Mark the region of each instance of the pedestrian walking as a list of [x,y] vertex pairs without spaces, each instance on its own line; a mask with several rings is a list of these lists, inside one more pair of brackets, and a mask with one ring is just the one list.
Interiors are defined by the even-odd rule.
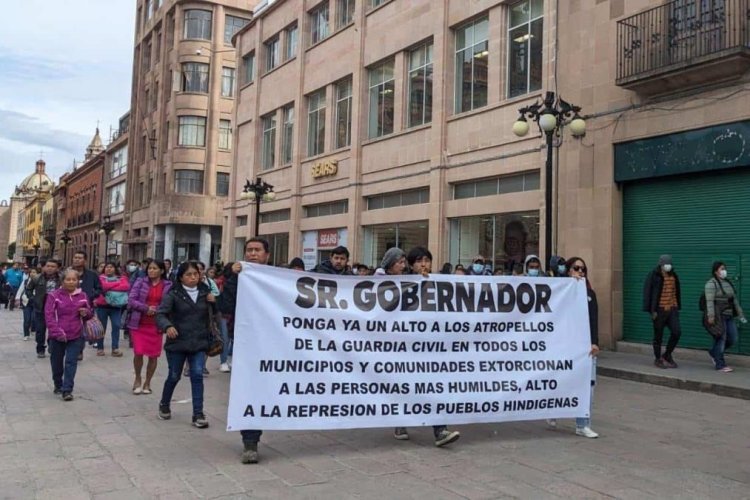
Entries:
[[182,375],[182,369],[186,362],[189,365],[193,408],[192,425],[198,428],[206,428],[209,424],[203,412],[203,370],[205,366],[206,352],[210,346],[211,330],[209,325],[210,315],[209,308],[215,309],[215,297],[211,294],[208,286],[200,281],[201,277],[198,265],[194,262],[184,262],[178,267],[175,284],[165,295],[158,309],[156,319],[158,328],[166,333],[167,337],[164,348],[166,353],[169,370],[164,386],[159,406],[159,418],[166,420],[171,418],[170,405],[173,393]]
[[[591,427],[591,418],[593,403],[594,388],[596,381],[596,363],[598,354],[600,350],[598,345],[599,341],[598,336],[598,304],[597,297],[592,287],[589,279],[587,267],[585,261],[579,257],[572,257],[563,263],[568,271],[567,276],[580,280],[585,280],[587,292],[588,308],[588,320],[590,328],[590,338],[591,346],[589,354],[591,358],[591,390],[589,412],[589,416],[576,418],[576,427],[575,431],[576,435],[582,436],[588,438],[597,438],[599,435]],[[557,419],[550,419],[546,421],[551,428],[557,428]]]
[[[120,274],[119,266],[111,262],[105,264],[103,272],[99,277],[100,285],[102,292],[95,300],[96,312],[98,318],[106,330],[108,319],[110,324],[111,342],[111,356],[122,358],[123,354],[119,349],[120,332],[123,309],[128,305],[128,292],[130,288],[128,277]],[[104,356],[104,337],[96,343],[98,356]]]
[[55,394],[62,394],[63,401],[71,401],[73,397],[74,381],[77,369],[78,357],[84,342],[83,334],[84,321],[94,316],[90,304],[89,299],[79,287],[79,273],[73,269],[66,269],[62,276],[62,287],[50,292],[46,299],[44,314],[49,333],[49,340],[51,351],[50,361]]
[[726,266],[722,261],[713,262],[712,271],[712,278],[704,285],[705,301],[705,319],[706,327],[713,337],[713,345],[709,351],[709,355],[713,362],[716,370],[725,373],[734,371],[727,364],[724,356],[725,350],[731,348],[738,341],[738,332],[735,320],[747,323],[733,284],[728,278]]
[[46,344],[46,331],[45,306],[47,295],[61,286],[62,280],[60,273],[60,264],[58,260],[50,259],[44,262],[42,269],[42,273],[34,280],[29,282],[30,291],[30,298],[33,303],[36,346],[37,358],[45,358]]
[[[88,268],[87,252],[80,250],[74,253],[71,267],[79,273],[79,287],[86,295],[89,301],[89,305],[94,308],[93,300],[102,293],[98,274],[93,270]],[[84,343],[78,358],[79,361],[83,360],[83,351]],[[95,344],[93,347],[97,347]]]
[[5,272],[5,277],[8,287],[9,285],[8,296],[8,301],[6,304],[6,309],[14,310],[16,303],[15,299],[17,292],[25,277],[23,271],[19,262],[14,262],[11,268],[7,269]]
[[[654,333],[653,341],[654,365],[660,368],[678,368],[673,358],[673,352],[677,345],[681,334],[681,329],[679,317],[679,311],[681,307],[681,291],[679,278],[674,270],[671,255],[660,255],[657,267],[650,271],[644,283],[643,298],[643,310],[649,314],[653,323]],[[662,354],[662,340],[665,326],[669,328],[670,336],[665,350]]]
[[16,294],[16,299],[23,312],[23,341],[29,341],[31,332],[35,331],[34,324],[34,310],[33,301],[31,300],[32,290],[29,285],[37,278],[38,274],[36,269],[30,269],[22,282]]
[[[169,292],[173,283],[166,278],[165,264],[161,261],[152,261],[147,268],[147,276],[139,278],[135,281],[129,293],[128,304],[129,314],[127,324],[133,345],[134,354],[133,361],[135,377],[132,390],[135,395],[152,393],[151,384],[162,350],[163,339],[156,322],[156,314],[165,294]],[[144,356],[148,358],[145,381],[142,380],[142,373]]]

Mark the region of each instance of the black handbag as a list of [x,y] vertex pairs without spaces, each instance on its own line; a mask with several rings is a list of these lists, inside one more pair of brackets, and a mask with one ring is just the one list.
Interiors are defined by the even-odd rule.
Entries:
[[220,354],[224,348],[224,343],[217,324],[215,320],[213,308],[211,304],[209,304],[208,311],[208,318],[209,346],[206,352],[207,356],[214,357]]

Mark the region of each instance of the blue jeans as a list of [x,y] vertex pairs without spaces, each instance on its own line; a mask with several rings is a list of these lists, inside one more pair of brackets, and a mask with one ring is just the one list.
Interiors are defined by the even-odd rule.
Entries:
[[34,309],[31,301],[27,306],[23,307],[23,337],[30,337],[30,333],[32,329],[32,325],[34,320]]
[[709,351],[709,353],[714,360],[717,371],[727,366],[724,356],[725,350],[730,348],[738,341],[738,333],[736,323],[732,317],[725,316],[721,316],[716,320],[724,321],[724,332],[720,338],[714,338],[714,345]]
[[592,365],[590,397],[589,417],[576,418],[576,428],[581,429],[590,426],[591,420],[592,409],[593,407],[594,389],[596,379],[597,359],[596,357],[592,357]]
[[[119,343],[121,323],[122,309],[109,307],[97,307],[96,312],[98,318],[104,327],[106,333],[107,321],[108,317],[111,325],[111,350],[119,349]],[[103,338],[96,343],[97,349],[102,350],[104,349],[104,340]]]
[[203,369],[205,365],[206,356],[204,352],[191,353],[166,351],[169,372],[164,384],[160,404],[169,406],[175,389],[181,377],[184,364],[187,362],[189,367],[192,393],[193,416],[203,414],[203,394],[204,390],[203,379]]
[[64,392],[72,392],[74,387],[74,379],[76,374],[78,361],[78,356],[84,345],[84,340],[82,336],[73,341],[63,342],[52,339],[49,340],[51,351],[50,361],[51,365],[53,382],[55,387],[60,389]]
[[220,355],[220,363],[224,364],[227,362],[230,349],[229,340],[227,320],[222,317],[219,317],[218,324],[222,339],[223,343],[223,349]]

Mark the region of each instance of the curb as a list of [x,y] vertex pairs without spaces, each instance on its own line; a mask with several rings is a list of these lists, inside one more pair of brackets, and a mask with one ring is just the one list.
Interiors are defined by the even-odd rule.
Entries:
[[645,373],[617,368],[604,367],[600,365],[597,368],[597,374],[601,376],[657,385],[676,389],[714,394],[719,396],[728,397],[739,399],[750,400],[750,389],[708,382],[703,382],[695,380],[689,380],[668,376]]

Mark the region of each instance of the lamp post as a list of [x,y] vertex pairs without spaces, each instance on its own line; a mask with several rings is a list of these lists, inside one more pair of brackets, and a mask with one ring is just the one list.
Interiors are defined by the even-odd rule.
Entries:
[[275,193],[273,190],[273,186],[263,181],[258,177],[254,184],[247,180],[241,195],[241,199],[255,202],[255,225],[254,234],[257,238],[259,234],[260,214],[260,205],[261,201],[273,201],[275,198]]
[[39,263],[39,254],[40,244],[38,240],[37,239],[33,245],[33,246],[35,253],[34,265],[37,266]]
[[99,234],[105,236],[105,243],[104,260],[106,263],[107,257],[109,236],[115,233],[115,225],[110,219],[110,215],[105,215],[100,225]]
[[68,228],[64,228],[62,231],[62,236],[60,239],[64,246],[63,249],[63,264],[64,266],[67,260],[67,247],[71,240],[73,239],[69,237],[69,232]]
[[554,93],[548,91],[542,104],[537,103],[519,109],[520,116],[512,128],[514,134],[519,137],[525,136],[529,131],[528,119],[535,121],[546,138],[545,191],[545,258],[544,262],[548,262],[552,254],[552,203],[553,145],[554,136],[560,136],[564,127],[569,126],[571,133],[575,138],[585,136],[586,124],[579,114],[581,107],[569,104]]

